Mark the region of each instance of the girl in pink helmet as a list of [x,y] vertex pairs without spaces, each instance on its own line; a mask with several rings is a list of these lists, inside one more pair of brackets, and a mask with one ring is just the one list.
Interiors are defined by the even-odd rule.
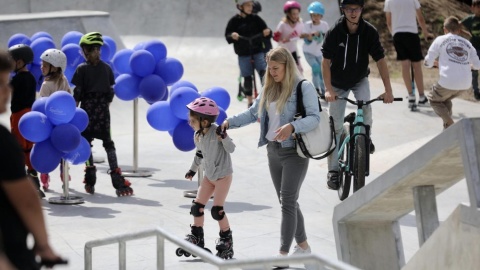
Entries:
[[290,51],[295,60],[299,71],[303,74],[303,69],[300,63],[298,54],[297,53],[297,40],[304,37],[302,34],[304,26],[302,21],[300,17],[301,5],[296,1],[288,1],[283,5],[283,10],[285,15],[279,23],[274,33],[273,38],[280,46],[285,48]]
[[[227,216],[225,214],[224,205],[232,180],[232,163],[230,155],[235,149],[235,145],[230,137],[215,122],[219,114],[219,108],[213,100],[201,96],[186,106],[190,110],[189,117],[189,124],[195,132],[194,141],[197,149],[195,157],[190,169],[186,174],[185,178],[191,180],[197,172],[199,165],[203,163],[204,177],[198,189],[197,197],[192,203],[190,214],[194,216],[194,222],[191,228],[191,234],[187,235],[186,240],[204,248],[204,235],[203,230],[205,205],[213,194],[214,196],[213,205],[211,209],[211,214],[214,219],[218,221],[220,229],[220,237],[216,244],[217,253],[216,255],[224,259],[230,259],[234,256],[232,234]],[[186,255],[190,255],[180,248],[177,251],[177,256]]]

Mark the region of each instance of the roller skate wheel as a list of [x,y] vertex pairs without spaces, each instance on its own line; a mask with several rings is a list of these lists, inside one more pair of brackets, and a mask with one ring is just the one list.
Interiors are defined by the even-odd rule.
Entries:
[[186,257],[190,257],[192,255],[190,253],[186,252],[184,252],[184,256]]
[[203,248],[210,253],[212,253],[210,249],[206,248]]
[[182,249],[181,248],[177,248],[175,254],[179,257],[180,257],[184,254]]

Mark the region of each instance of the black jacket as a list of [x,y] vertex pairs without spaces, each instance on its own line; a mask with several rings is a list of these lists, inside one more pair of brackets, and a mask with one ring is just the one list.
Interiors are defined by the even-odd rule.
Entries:
[[[225,31],[225,35],[226,39],[229,44],[233,43],[235,53],[240,56],[249,56],[253,53],[254,54],[264,51],[264,46],[263,30],[268,28],[266,24],[263,19],[256,15],[247,15],[246,17],[242,17],[237,14],[230,19],[228,23]],[[236,41],[231,38],[231,33],[236,32],[241,36],[247,37],[252,37],[258,34],[258,38],[252,39],[252,46],[250,49],[249,41],[244,39],[240,39]],[[269,37],[266,38],[271,38],[271,33]]]
[[384,58],[384,50],[380,42],[378,33],[375,27],[360,17],[359,26],[357,32],[353,34],[348,33],[345,16],[342,16],[331,29],[326,33],[322,49],[323,57],[331,60],[331,82],[334,87],[346,90],[350,89],[362,79],[369,75],[370,71],[368,66],[369,62],[369,54],[376,62]]

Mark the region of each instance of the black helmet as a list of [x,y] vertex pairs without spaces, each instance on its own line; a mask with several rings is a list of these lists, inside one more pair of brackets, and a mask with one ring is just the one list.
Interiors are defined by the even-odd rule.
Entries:
[[253,14],[257,14],[262,11],[262,7],[259,1],[253,1],[253,8],[252,12]]
[[34,57],[33,51],[28,45],[24,44],[18,44],[10,47],[8,50],[10,54],[15,61],[19,60],[23,60],[25,64],[28,64],[32,62]]
[[342,0],[341,2],[341,6],[347,5],[351,4],[349,5],[358,5],[362,7],[364,6],[364,0]]

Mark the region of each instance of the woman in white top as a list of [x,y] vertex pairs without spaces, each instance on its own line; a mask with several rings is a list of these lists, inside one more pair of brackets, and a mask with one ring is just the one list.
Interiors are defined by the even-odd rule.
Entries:
[[454,123],[452,117],[452,102],[451,100],[461,95],[471,87],[472,78],[471,69],[480,70],[480,61],[475,48],[468,40],[460,36],[460,33],[465,32],[462,28],[460,21],[455,17],[451,16],[446,19],[444,23],[444,35],[437,37],[431,45],[425,58],[424,65],[430,69],[435,66],[439,68],[439,81],[433,85],[432,90],[428,95],[431,106],[437,114],[442,118],[444,130]]
[[297,53],[297,41],[304,36],[302,36],[303,28],[303,23],[300,17],[301,5],[296,1],[288,1],[284,4],[283,8],[285,15],[280,22],[277,27],[273,37],[274,40],[280,44],[278,45],[290,51],[297,65],[299,71],[303,74],[303,69],[300,64],[299,57]]

